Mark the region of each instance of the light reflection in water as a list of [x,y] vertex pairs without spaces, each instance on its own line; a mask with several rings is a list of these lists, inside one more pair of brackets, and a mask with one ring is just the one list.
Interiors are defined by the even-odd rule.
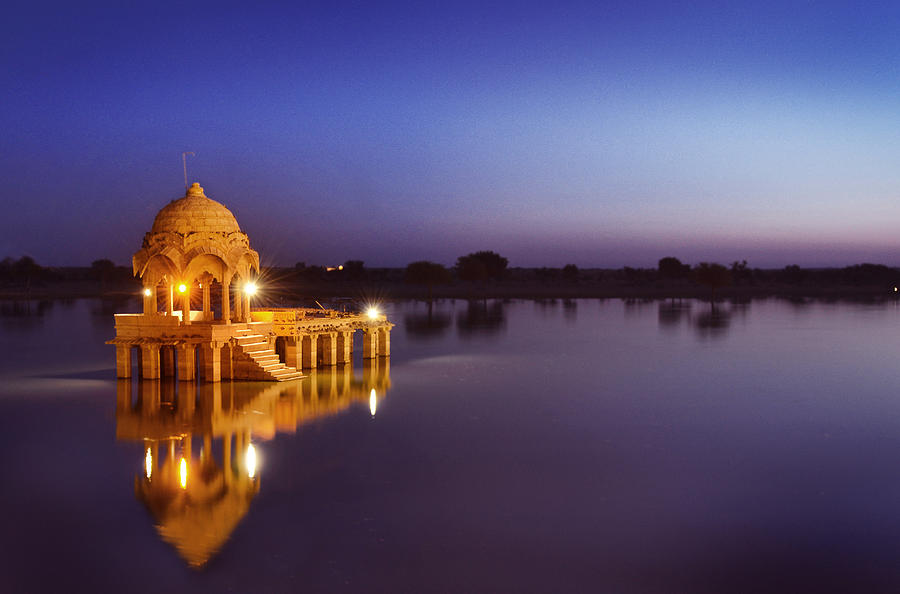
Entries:
[[[143,472],[135,477],[135,494],[153,516],[158,533],[191,567],[200,568],[220,550],[247,512],[260,487],[258,451],[250,439],[272,439],[280,432],[293,433],[305,423],[344,412],[355,404],[365,406],[374,414],[379,394],[383,399],[390,387],[390,359],[378,359],[364,363],[360,379],[349,365],[307,371],[309,376],[299,381],[282,383],[258,382],[227,382],[208,384],[153,380],[118,380],[116,434],[118,440],[139,441],[144,445]],[[194,438],[203,441],[198,449],[191,449]]]
[[248,477],[252,479],[256,473],[257,460],[256,449],[252,443],[248,445],[246,454],[245,461],[247,472]]

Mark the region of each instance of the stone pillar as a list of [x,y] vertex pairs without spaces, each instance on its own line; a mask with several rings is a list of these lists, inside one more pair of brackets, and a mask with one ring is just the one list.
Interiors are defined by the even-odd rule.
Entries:
[[220,373],[222,379],[233,379],[234,375],[233,366],[233,349],[231,344],[225,344],[220,351],[220,365],[221,369]]
[[352,363],[352,350],[351,352],[353,332],[351,331],[341,331],[337,333],[337,343],[336,347],[337,351],[337,357],[336,362],[339,364]]
[[188,285],[186,285],[186,289],[182,296],[182,323],[185,325],[190,325],[190,309],[191,287]]
[[142,363],[142,379],[160,379],[160,347],[158,344],[146,343],[140,346],[140,350]]
[[174,315],[174,292],[175,288],[173,284],[169,284],[167,290],[166,313],[170,316]]
[[301,337],[285,337],[284,343],[285,347],[285,365],[299,369],[301,368],[302,361],[301,357],[302,349],[302,341]]
[[116,345],[116,362],[117,378],[132,378],[131,345]]
[[386,328],[380,328],[378,331],[378,339],[377,352],[378,356],[390,356],[390,329]]
[[179,381],[192,381],[196,379],[195,374],[196,358],[195,345],[191,344],[183,344],[178,346],[178,354],[177,358],[178,368]]
[[236,283],[234,299],[234,317],[235,321],[240,322],[245,321],[242,314],[242,307],[243,301],[241,297],[241,293],[239,287],[239,283],[240,282]]
[[377,329],[365,328],[363,331],[363,359],[371,359],[377,357]]
[[322,362],[324,366],[332,366],[336,364],[337,351],[336,346],[336,333],[332,332],[320,334],[322,342]]
[[208,278],[202,283],[202,297],[203,319],[205,321],[211,321],[213,319],[210,302],[210,282]]
[[162,377],[175,377],[175,348],[171,346],[166,346],[161,348],[161,373]]
[[318,363],[317,352],[317,344],[318,334],[307,334],[302,337],[302,369],[312,369],[316,368]]
[[230,277],[226,276],[222,283],[221,307],[222,311],[222,320],[227,324],[229,324],[231,319],[230,302],[230,287],[231,281]]
[[[157,312],[157,303],[156,286],[146,286],[143,291],[143,311],[144,315],[155,315]],[[150,294],[147,294],[148,290]]]
[[246,322],[252,322],[251,314],[250,301],[250,296],[245,292],[243,292],[243,303],[244,301],[243,310]]
[[217,343],[203,343],[200,348],[202,353],[202,368],[203,380],[207,382],[217,382],[221,381],[221,345]]

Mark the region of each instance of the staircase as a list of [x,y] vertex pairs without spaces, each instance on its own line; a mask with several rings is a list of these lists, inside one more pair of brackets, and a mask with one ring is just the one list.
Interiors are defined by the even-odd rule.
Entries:
[[243,379],[277,381],[285,381],[304,377],[301,372],[280,362],[277,352],[270,348],[266,337],[258,334],[251,334],[250,328],[236,331],[236,340],[238,347],[233,353],[234,374],[236,379]]

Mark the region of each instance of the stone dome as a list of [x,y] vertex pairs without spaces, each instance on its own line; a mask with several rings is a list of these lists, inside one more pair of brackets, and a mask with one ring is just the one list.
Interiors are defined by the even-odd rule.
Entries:
[[239,226],[233,214],[223,205],[205,196],[203,189],[198,183],[193,183],[184,197],[171,202],[160,210],[155,219],[150,233],[174,232],[183,235],[199,232],[216,232],[227,233],[240,232]]

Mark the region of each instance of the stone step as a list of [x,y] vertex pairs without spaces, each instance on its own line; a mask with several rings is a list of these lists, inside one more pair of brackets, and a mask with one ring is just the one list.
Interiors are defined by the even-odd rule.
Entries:
[[262,335],[256,334],[249,334],[236,337],[236,341],[240,344],[244,344],[254,342],[267,342],[266,338]]
[[260,363],[265,363],[275,361],[279,361],[278,355],[273,353],[270,354],[265,351],[254,351],[256,352],[246,353],[257,362]]
[[247,344],[239,345],[244,352],[249,354],[254,352],[271,351],[271,350],[267,342],[255,342]]

